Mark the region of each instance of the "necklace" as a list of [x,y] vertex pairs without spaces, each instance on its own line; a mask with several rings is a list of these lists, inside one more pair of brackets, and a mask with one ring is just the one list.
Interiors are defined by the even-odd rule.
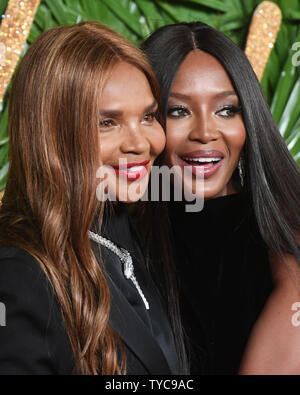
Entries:
[[123,268],[124,276],[132,281],[136,288],[144,303],[147,310],[149,310],[149,304],[140,287],[136,278],[134,274],[134,268],[132,258],[129,252],[124,248],[120,248],[116,246],[113,242],[91,231],[88,231],[89,238],[99,244],[104,246],[113,252],[118,256],[120,260],[123,264]]

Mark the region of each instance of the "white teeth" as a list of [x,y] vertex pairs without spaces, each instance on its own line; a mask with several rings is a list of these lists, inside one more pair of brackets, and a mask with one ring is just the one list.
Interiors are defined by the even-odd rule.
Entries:
[[145,166],[134,166],[127,169],[129,171],[138,172],[143,170]]
[[185,160],[192,162],[199,162],[203,163],[216,161],[220,161],[222,158],[218,157],[220,158],[182,158]]

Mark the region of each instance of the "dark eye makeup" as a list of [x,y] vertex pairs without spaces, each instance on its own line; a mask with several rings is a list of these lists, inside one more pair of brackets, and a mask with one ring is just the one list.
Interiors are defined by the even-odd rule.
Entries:
[[[110,118],[106,118],[98,122],[101,129],[109,129],[112,127],[117,125],[116,121],[114,119]],[[147,113],[143,116],[142,121],[143,123],[151,125],[156,120],[157,116],[157,111],[153,111],[148,113]]]
[[148,113],[144,115],[143,120],[147,122],[151,123],[156,119],[157,115],[157,111],[153,111],[153,112]]
[[100,121],[99,124],[101,128],[108,128],[112,126],[114,126],[115,123],[113,119],[104,119]]
[[168,117],[176,119],[177,118],[183,118],[190,115],[191,113],[189,109],[182,105],[173,105],[175,106],[170,106],[167,111],[167,115]]
[[[174,119],[183,118],[188,116],[191,115],[191,111],[189,109],[182,105],[173,105],[168,108],[167,112],[167,116]],[[231,118],[235,116],[236,114],[240,114],[241,112],[241,106],[231,105],[224,105],[214,113],[224,118]]]
[[235,116],[236,114],[240,114],[241,112],[241,106],[230,105],[226,105],[217,111],[216,110],[216,114],[224,118],[231,118]]

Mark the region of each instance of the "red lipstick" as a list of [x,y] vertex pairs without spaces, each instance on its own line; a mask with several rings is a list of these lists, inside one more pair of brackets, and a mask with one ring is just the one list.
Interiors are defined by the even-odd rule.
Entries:
[[115,169],[116,174],[124,177],[131,181],[133,181],[142,178],[146,176],[148,172],[147,167],[150,161],[148,161],[150,160],[139,163],[129,163],[122,165],[115,165],[111,166]]

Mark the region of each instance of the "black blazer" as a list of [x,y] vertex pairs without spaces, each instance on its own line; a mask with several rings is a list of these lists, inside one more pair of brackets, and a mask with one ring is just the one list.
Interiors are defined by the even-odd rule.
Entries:
[[[25,251],[14,247],[0,247],[0,301],[6,305],[6,326],[0,327],[0,374],[72,374],[74,366],[73,355],[68,337],[62,322],[60,308],[44,272],[36,260]],[[133,285],[127,279],[126,288],[122,284],[123,280],[116,271],[120,269],[120,262],[116,255],[103,248],[102,255],[105,262],[109,261],[107,268],[107,278],[111,294],[111,305],[110,324],[122,339],[127,352],[127,374],[179,374],[178,361],[174,346],[174,340],[166,314],[162,308],[159,295],[149,278],[145,280],[145,275],[138,267],[136,275],[142,288],[150,303],[150,310],[152,315],[151,322],[156,321],[157,327],[147,325],[146,313],[143,304]],[[128,286],[132,287],[131,291]]]

